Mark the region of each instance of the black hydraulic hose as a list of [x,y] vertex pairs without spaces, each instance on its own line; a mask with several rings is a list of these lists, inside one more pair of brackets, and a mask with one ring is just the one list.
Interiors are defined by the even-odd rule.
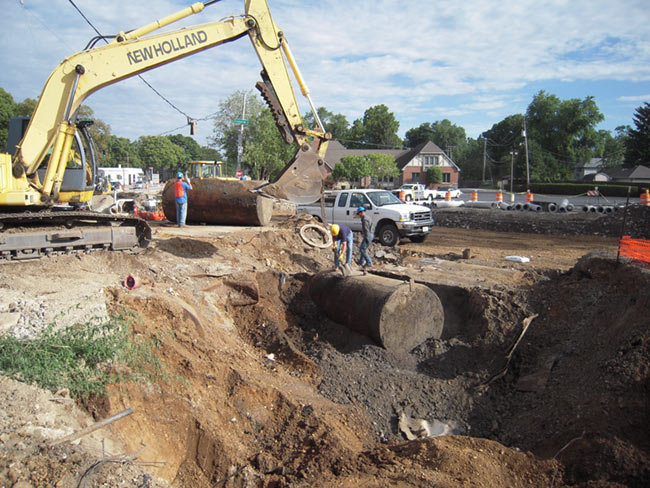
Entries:
[[204,7],[206,7],[210,5],[218,2],[222,0],[210,0],[208,1],[203,3]]

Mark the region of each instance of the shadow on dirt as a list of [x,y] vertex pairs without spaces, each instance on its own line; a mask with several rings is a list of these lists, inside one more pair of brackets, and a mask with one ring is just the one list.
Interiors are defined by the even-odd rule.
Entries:
[[211,257],[218,252],[218,248],[211,244],[201,241],[192,239],[175,237],[167,240],[159,240],[157,243],[157,248],[178,257],[194,259]]

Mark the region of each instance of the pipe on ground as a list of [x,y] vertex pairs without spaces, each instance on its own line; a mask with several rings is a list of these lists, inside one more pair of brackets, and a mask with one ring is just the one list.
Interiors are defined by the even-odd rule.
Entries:
[[548,211],[552,213],[556,213],[558,210],[558,208],[556,204],[552,202],[548,204]]
[[497,202],[483,201],[467,201],[466,203],[465,201],[465,206],[472,208],[480,208],[484,209],[497,208]]
[[[191,179],[192,189],[187,192],[188,201],[187,218],[187,223],[201,223],[227,225],[237,225],[264,226],[269,224],[273,213],[273,200],[251,191],[260,185],[260,181],[244,180],[229,180],[213,178],[205,179]],[[168,180],[164,188],[162,195],[163,210],[167,219],[176,223],[176,212],[174,190],[175,180]]]
[[361,276],[342,276],[333,272],[325,272],[314,275],[310,281],[309,290],[312,299],[326,314],[330,319],[372,339],[387,350],[398,353],[406,353],[430,338],[440,338],[443,330],[444,314],[443,307],[436,293],[426,286],[368,274]]
[[519,202],[516,202],[514,205],[514,210],[519,211],[525,210],[524,209],[523,204]]
[[537,204],[529,203],[528,206],[528,210],[531,211],[535,212],[539,212],[542,210],[542,206]]

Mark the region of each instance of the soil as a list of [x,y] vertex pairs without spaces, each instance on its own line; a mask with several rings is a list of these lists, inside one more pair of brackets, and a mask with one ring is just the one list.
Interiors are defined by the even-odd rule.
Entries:
[[[313,219],[279,210],[268,227],[177,226],[155,222],[152,246],[137,254],[103,251],[0,264],[0,329],[29,339],[54,320],[57,325],[83,324],[112,315],[131,314],[135,334],[154,340],[166,374],[154,384],[131,383],[113,387],[104,395],[75,402],[64,392],[50,392],[0,376],[0,487],[89,486],[160,487],[381,486],[638,487],[650,485],[648,395],[650,387],[650,333],[646,322],[650,304],[650,272],[646,264],[616,258],[621,215],[526,214],[486,210],[436,211],[436,227],[423,244],[403,241],[390,250],[374,243],[371,273],[426,284],[439,295],[446,314],[442,338],[429,340],[408,353],[396,355],[331,320],[311,301],[307,289],[312,274],[332,269],[331,250],[312,247],[300,238],[298,230]],[[447,435],[408,440],[399,418],[443,426]],[[71,433],[131,407],[134,413],[74,442],[53,443]],[[626,216],[626,225],[634,237],[646,237],[650,208],[633,208]],[[137,277],[138,286],[130,290],[122,285],[128,274]],[[530,262],[510,261],[511,256],[528,257]]]

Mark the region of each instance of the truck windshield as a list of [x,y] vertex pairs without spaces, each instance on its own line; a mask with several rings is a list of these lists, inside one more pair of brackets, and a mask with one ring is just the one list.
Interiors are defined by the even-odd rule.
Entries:
[[404,203],[392,193],[388,191],[373,191],[366,194],[373,204],[379,207],[387,205],[398,204],[402,204]]

